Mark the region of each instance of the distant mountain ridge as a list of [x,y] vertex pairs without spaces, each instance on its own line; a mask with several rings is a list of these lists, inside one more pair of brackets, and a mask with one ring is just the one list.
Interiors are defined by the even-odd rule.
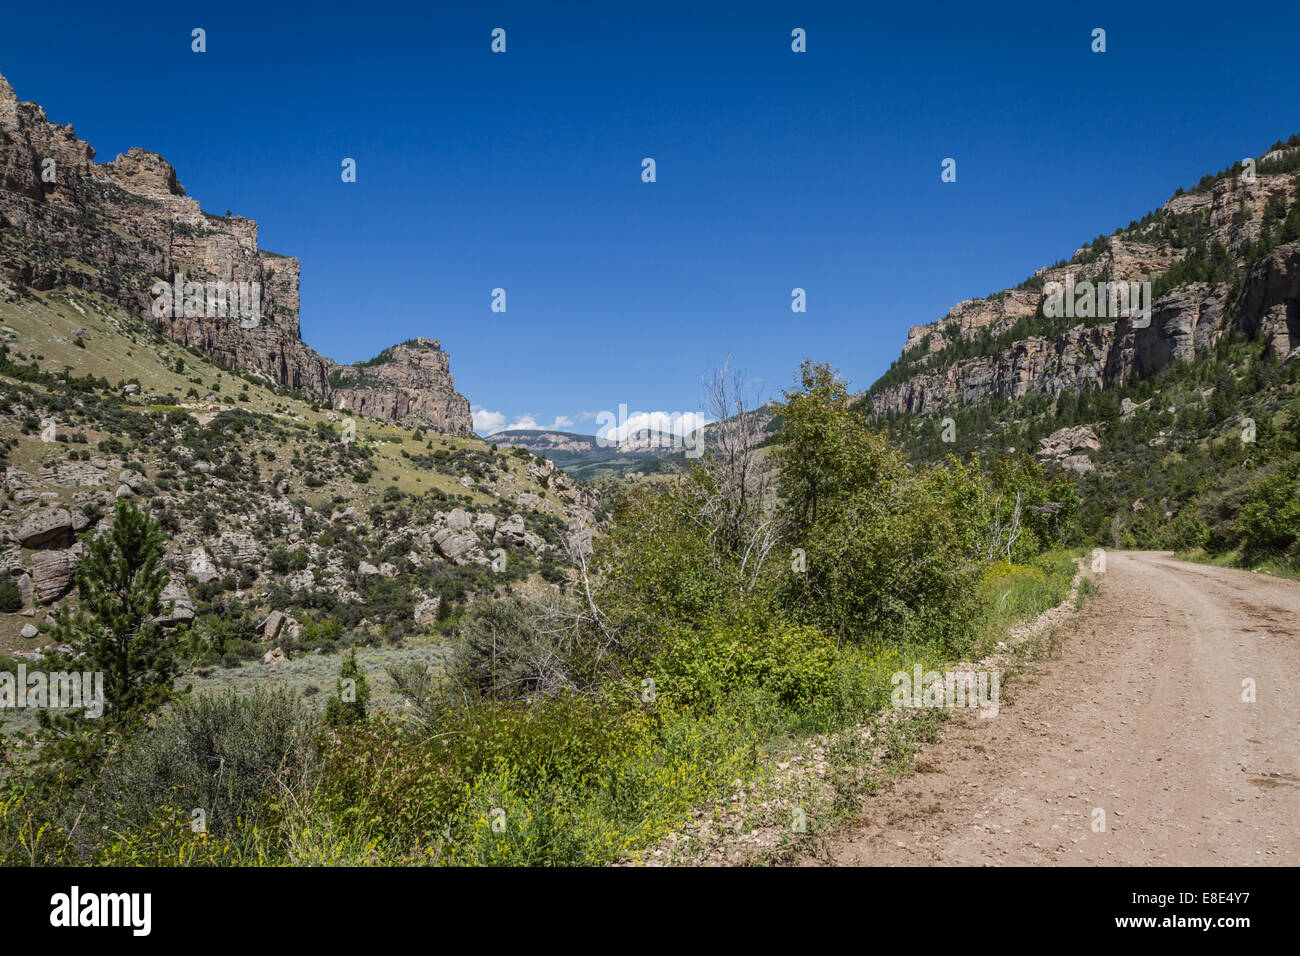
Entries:
[[[468,399],[456,392],[446,356],[437,340],[420,338],[385,351],[386,360],[355,367],[336,364],[303,343],[300,332],[300,260],[258,249],[258,222],[240,216],[207,214],[185,191],[171,165],[157,153],[135,147],[106,164],[95,163],[93,147],[77,138],[72,126],[52,123],[38,104],[19,101],[8,81],[0,74],[0,278],[43,291],[67,284],[94,293],[154,322],[167,337],[208,354],[222,365],[254,375],[349,413],[423,425],[442,432],[469,434],[473,428]],[[179,275],[180,283],[225,284],[255,290],[256,317],[185,309],[185,302],[158,311],[155,284],[171,285]]]
[[598,442],[597,436],[542,429],[506,429],[486,436],[485,440],[491,443],[526,449],[536,454],[553,459],[586,455],[602,450]]

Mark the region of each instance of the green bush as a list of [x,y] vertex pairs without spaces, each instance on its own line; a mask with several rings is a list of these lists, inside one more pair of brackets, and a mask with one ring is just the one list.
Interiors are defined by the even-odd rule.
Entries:
[[1300,475],[1300,459],[1293,459],[1275,472],[1256,483],[1247,494],[1238,523],[1245,557],[1250,561],[1278,555],[1290,549],[1300,536],[1300,499],[1297,495],[1297,480]]
[[770,692],[781,705],[803,712],[825,702],[833,692],[840,656],[834,640],[812,627],[783,626],[780,622],[738,621],[716,622],[702,627],[683,627],[672,630],[650,672],[656,677],[658,692],[686,705],[707,710],[731,692],[744,688],[757,688]]
[[112,759],[99,780],[93,818],[95,828],[104,836],[150,826],[161,806],[187,811],[203,810],[208,831],[220,835],[263,824],[272,819],[271,802],[280,795],[281,788],[302,789],[315,764],[315,718],[294,695],[257,690],[247,694],[205,695],[183,700],[163,714],[154,728],[141,731]]
[[559,646],[553,633],[539,626],[535,615],[520,598],[505,598],[487,602],[477,607],[473,614],[464,619],[455,636],[449,675],[457,686],[479,696],[501,700],[518,700],[556,692],[574,686],[575,662],[571,654]]
[[878,640],[939,641],[956,650],[969,638],[981,607],[975,585],[984,556],[980,551],[989,520],[988,485],[976,466],[950,460],[947,466],[910,470],[903,454],[889,445],[885,435],[870,429],[851,405],[846,386],[828,367],[804,363],[801,388],[788,392],[781,410],[785,424],[776,448],[790,545],[804,550],[803,570],[784,576],[785,605],[793,616],[850,643],[869,644]]
[[443,700],[433,702],[422,725],[402,725],[384,716],[345,728],[325,742],[322,783],[316,794],[317,806],[346,833],[377,841],[390,857],[418,857],[423,849],[448,841],[461,843],[496,804],[473,798],[483,779],[507,776],[515,793],[533,802],[571,805],[590,799],[594,792],[616,785],[609,777],[622,755],[635,750],[653,730],[648,716],[634,709],[581,696],[564,696],[532,703],[486,701],[462,706]]
[[0,576],[0,612],[13,612],[20,611],[24,604],[20,589],[11,575],[5,573]]

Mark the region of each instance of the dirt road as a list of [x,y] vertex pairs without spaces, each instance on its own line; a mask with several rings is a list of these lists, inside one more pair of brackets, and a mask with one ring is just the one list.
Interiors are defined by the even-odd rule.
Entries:
[[[1081,627],[1065,636],[1059,655],[1036,680],[1019,684],[995,718],[956,721],[920,756],[917,771],[864,804],[862,823],[830,845],[827,858],[804,862],[843,865],[1300,865],[1300,584],[1253,573],[1184,563],[1157,552],[1109,552],[1101,593],[1083,610]],[[1243,702],[1243,680],[1254,680],[1256,702]]]

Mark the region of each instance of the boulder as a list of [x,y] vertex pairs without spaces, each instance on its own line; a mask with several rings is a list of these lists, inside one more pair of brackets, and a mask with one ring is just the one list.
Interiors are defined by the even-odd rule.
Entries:
[[593,552],[593,534],[590,528],[580,527],[569,532],[565,539],[568,551],[575,557],[589,557]]
[[468,530],[471,526],[471,516],[463,509],[457,508],[448,513],[446,520],[446,527],[455,530]]
[[437,614],[440,604],[440,597],[434,597],[421,602],[414,608],[414,619],[416,624],[421,627],[426,627],[435,623],[437,619]]
[[19,540],[25,547],[35,547],[69,537],[74,530],[73,517],[68,511],[62,508],[47,508],[34,511],[25,516],[16,532]]
[[556,472],[551,482],[551,487],[555,494],[562,499],[571,503],[576,503],[581,497],[580,489],[575,480],[565,472]]
[[1132,399],[1126,397],[1121,400],[1121,418],[1126,421],[1136,412],[1144,409],[1152,403],[1153,399],[1148,399],[1144,402],[1140,403],[1133,402]]
[[433,545],[442,556],[456,564],[465,564],[474,561],[481,562],[485,560],[480,550],[477,536],[471,531],[465,530],[459,531],[449,528],[444,528],[433,534]]
[[270,641],[275,641],[279,636],[287,618],[283,612],[277,611],[272,611],[267,617],[262,626],[262,635],[265,640]]
[[218,570],[204,548],[198,547],[191,552],[189,562],[189,573],[200,583],[206,583],[216,579],[220,576]]
[[283,662],[289,660],[283,649],[278,647],[269,651],[263,656],[263,664],[271,664]]
[[38,551],[33,557],[31,566],[34,597],[39,603],[46,604],[50,603],[66,593],[72,585],[74,573],[79,563],[80,555],[72,550]]
[[139,493],[145,482],[145,478],[140,472],[133,470],[125,469],[120,472],[119,478],[119,482],[127,486],[134,492]]
[[1065,469],[1074,471],[1079,474],[1084,474],[1095,469],[1092,460],[1085,452],[1101,449],[1101,443],[1091,427],[1083,425],[1058,429],[1046,438],[1040,439],[1040,448],[1034,457],[1041,464],[1056,464]]
[[184,581],[179,575],[173,573],[168,583],[160,594],[160,604],[163,612],[155,619],[153,623],[180,623],[194,620],[195,614],[195,606]]
[[525,527],[523,516],[515,514],[498,524],[492,540],[494,544],[505,544],[519,545],[524,543]]
[[29,622],[23,625],[20,633],[21,637],[29,639],[37,637],[39,634],[37,627]]
[[546,485],[554,470],[554,465],[548,460],[541,460],[534,458],[528,462],[526,469],[526,474],[529,479],[542,486]]

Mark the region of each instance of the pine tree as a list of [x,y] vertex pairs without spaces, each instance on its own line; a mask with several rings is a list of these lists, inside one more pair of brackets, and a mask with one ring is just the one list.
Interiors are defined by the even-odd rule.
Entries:
[[1300,239],[1300,199],[1297,199],[1292,205],[1289,213],[1283,223],[1279,240],[1284,243],[1289,243]]
[[439,599],[439,603],[436,614],[436,621],[441,622],[450,618],[454,601],[454,596],[450,588],[444,588],[441,593]]
[[355,648],[351,648],[342,661],[335,692],[326,702],[325,720],[328,725],[338,727],[354,724],[364,720],[370,693],[367,678],[357,662]]
[[56,642],[69,644],[73,652],[62,664],[83,671],[103,673],[105,715],[118,722],[161,707],[171,695],[173,680],[179,671],[176,637],[156,620],[163,612],[160,596],[170,576],[162,565],[163,537],[158,525],[127,499],[118,499],[112,527],[93,538],[75,577],[79,592],[79,606],[75,612],[60,608],[53,633]]

